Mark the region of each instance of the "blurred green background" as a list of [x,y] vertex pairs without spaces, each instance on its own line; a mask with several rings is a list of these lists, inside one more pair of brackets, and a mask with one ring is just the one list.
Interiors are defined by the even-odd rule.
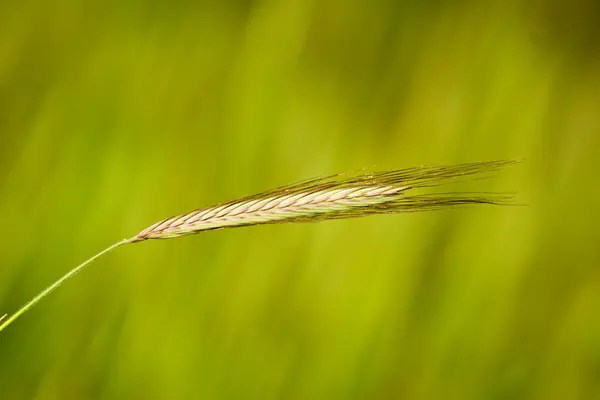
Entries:
[[118,249],[60,288],[0,335],[0,398],[7,399],[600,399],[600,158],[600,9],[596,0],[556,1],[331,0],[144,1],[20,0],[0,4],[0,314],[12,312],[63,273],[102,248],[168,216],[309,177],[368,167],[388,169],[430,164],[524,158],[527,162],[468,185],[471,190],[516,191],[525,207],[487,207],[310,224],[264,226],[211,232],[174,240],[145,242]]

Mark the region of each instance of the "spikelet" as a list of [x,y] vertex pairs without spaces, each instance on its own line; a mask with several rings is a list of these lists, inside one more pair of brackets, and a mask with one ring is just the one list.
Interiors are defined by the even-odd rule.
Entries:
[[269,191],[223,203],[165,219],[152,225],[129,240],[129,242],[136,242],[148,239],[163,239],[198,233],[202,231],[263,224],[318,221],[332,219],[360,217],[375,214],[385,214],[418,211],[436,210],[471,204],[504,204],[510,201],[509,197],[498,194],[457,193],[409,194],[412,189],[431,187],[456,181],[459,177],[493,171],[516,162],[514,161],[491,161],[445,166],[427,166],[349,176],[342,174],[313,179],[277,188]]

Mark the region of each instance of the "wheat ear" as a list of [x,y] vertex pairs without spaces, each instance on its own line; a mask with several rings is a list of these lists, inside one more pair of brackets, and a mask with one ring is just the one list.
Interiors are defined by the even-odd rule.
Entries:
[[457,193],[409,194],[413,189],[431,187],[459,180],[465,176],[493,171],[511,164],[516,161],[492,161],[444,166],[425,166],[399,170],[353,175],[341,174],[312,179],[274,189],[269,191],[171,217],[151,225],[133,237],[116,243],[80,264],[44,290],[3,322],[4,317],[0,318],[0,332],[65,281],[73,276],[97,258],[122,245],[150,239],[163,239],[198,233],[210,230],[264,224],[299,222],[311,222],[332,219],[363,217],[369,215],[445,209],[472,204],[507,204],[511,198],[502,194],[478,193]]

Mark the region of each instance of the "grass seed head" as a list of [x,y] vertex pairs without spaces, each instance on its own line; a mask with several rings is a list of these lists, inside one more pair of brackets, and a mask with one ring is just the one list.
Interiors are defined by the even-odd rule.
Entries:
[[511,197],[499,194],[481,193],[454,193],[412,194],[414,189],[431,187],[458,181],[462,177],[493,171],[516,162],[514,161],[492,161],[461,164],[448,166],[426,166],[397,170],[352,175],[340,174],[308,180],[277,188],[272,190],[171,217],[156,223],[145,229],[129,241],[134,242],[150,239],[163,239],[198,233],[202,231],[263,224],[322,221],[330,219],[353,218],[376,214],[383,214],[444,209],[471,204],[507,204]]

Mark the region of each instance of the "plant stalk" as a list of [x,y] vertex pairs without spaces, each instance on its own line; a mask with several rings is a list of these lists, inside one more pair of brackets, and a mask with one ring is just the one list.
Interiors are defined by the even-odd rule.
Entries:
[[[65,281],[73,276],[83,269],[86,266],[101,256],[126,243],[130,243],[130,239],[123,239],[98,253],[77,266],[49,286],[27,303],[21,307],[18,311],[13,314],[0,325],[0,332],[22,315],[30,309],[43,298],[49,294]],[[4,315],[0,320],[1,321],[7,316]]]

